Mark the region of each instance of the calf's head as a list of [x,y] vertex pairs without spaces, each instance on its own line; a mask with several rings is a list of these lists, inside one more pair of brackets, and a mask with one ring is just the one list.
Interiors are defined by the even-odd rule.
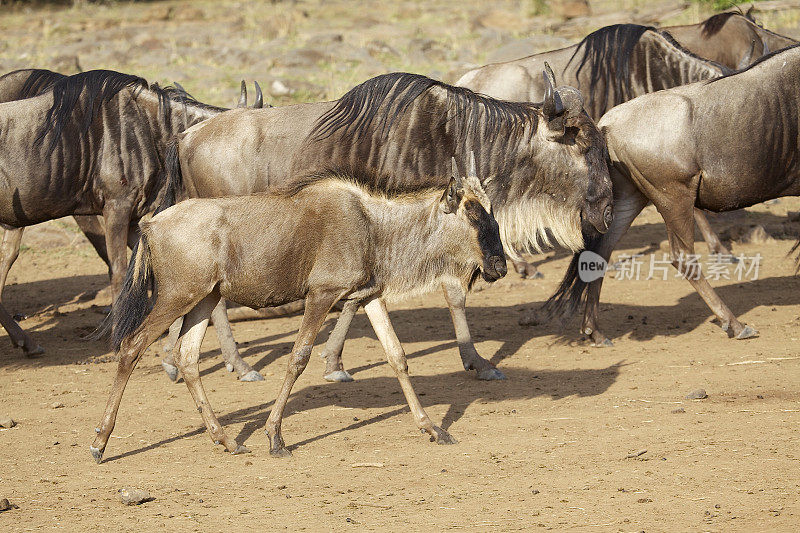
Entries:
[[447,188],[440,199],[440,209],[448,216],[457,217],[458,226],[462,231],[461,235],[453,234],[452,238],[460,240],[456,244],[463,246],[468,243],[469,252],[481,271],[485,281],[494,282],[507,274],[506,260],[500,236],[498,224],[492,213],[491,204],[477,176],[474,154],[470,152],[469,170],[466,177],[461,177],[458,171],[455,159],[453,159],[453,173]]

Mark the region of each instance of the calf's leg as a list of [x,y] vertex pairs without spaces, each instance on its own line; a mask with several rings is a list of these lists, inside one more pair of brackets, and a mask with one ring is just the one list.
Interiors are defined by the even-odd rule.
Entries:
[[354,300],[347,300],[340,314],[335,326],[328,339],[321,355],[326,362],[326,366],[324,375],[324,379],[331,382],[349,382],[353,381],[352,375],[343,368],[342,354],[343,348],[352,320],[361,304],[361,302]]
[[479,380],[503,380],[507,377],[487,360],[480,356],[474,346],[467,321],[465,307],[466,295],[462,286],[456,282],[443,282],[442,286],[449,309],[456,335],[460,355],[465,370],[475,370]]
[[393,329],[385,304],[382,299],[376,298],[365,305],[364,309],[383,347],[389,363],[397,377],[417,425],[421,430],[428,433],[432,442],[439,444],[453,444],[457,442],[444,430],[432,423],[429,417],[422,407],[420,401],[411,384],[408,372],[407,360],[403,349]]
[[226,304],[224,299],[220,299],[212,314],[212,319],[219,342],[223,359],[228,371],[236,371],[240,381],[251,382],[264,380],[263,376],[242,359],[238,351],[236,344],[227,315]]
[[228,452],[235,454],[247,452],[246,448],[237,444],[235,440],[228,437],[214,413],[201,382],[198,363],[201,345],[211,316],[221,299],[216,291],[206,297],[185,316],[181,331],[181,340],[177,365],[204,421],[206,427],[212,440],[216,444],[222,444]]
[[284,410],[293,386],[299,376],[305,368],[309,360],[314,341],[329,310],[342,294],[329,291],[314,292],[308,294],[306,298],[305,310],[299,332],[289,359],[287,370],[281,389],[272,409],[267,422],[266,432],[270,441],[270,455],[277,457],[291,456],[291,452],[286,448],[281,431],[281,424]]
[[0,324],[7,332],[14,346],[23,349],[24,355],[30,357],[44,352],[44,349],[39,345],[24,331],[0,302]]

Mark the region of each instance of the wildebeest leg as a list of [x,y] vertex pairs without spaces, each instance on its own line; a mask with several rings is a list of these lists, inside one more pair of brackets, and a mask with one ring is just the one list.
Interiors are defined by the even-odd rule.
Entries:
[[[740,339],[750,338],[758,333],[755,329],[739,322],[727,306],[712,288],[703,274],[699,263],[692,263],[687,265],[687,258],[694,254],[694,228],[691,215],[692,205],[682,206],[673,203],[668,210],[662,211],[666,223],[673,263],[676,268],[691,284],[719,319],[723,330],[730,336]],[[687,203],[694,199],[690,198]]]
[[716,254],[720,256],[726,256],[730,258],[730,261],[735,261],[735,259],[731,253],[722,242],[717,234],[711,226],[705,214],[700,209],[696,208],[694,210],[694,218],[696,224],[708,246],[709,252],[712,255]]
[[289,360],[286,374],[279,394],[275,401],[266,425],[266,432],[270,441],[270,454],[276,457],[283,457],[290,456],[291,452],[286,448],[281,432],[281,424],[284,410],[293,386],[295,382],[306,366],[310,357],[314,341],[329,310],[343,294],[326,291],[309,293],[306,298],[306,304],[302,322]]
[[359,300],[347,300],[339,316],[335,326],[329,337],[320,356],[326,361],[326,366],[324,375],[324,379],[331,382],[349,382],[353,381],[352,376],[343,368],[342,354],[343,348],[352,320],[361,304]]
[[110,200],[105,205],[103,211],[105,226],[106,244],[110,261],[112,294],[112,300],[116,300],[122,287],[127,268],[127,243],[131,212],[131,205],[117,200]]
[[109,276],[111,275],[110,266],[110,262],[106,248],[105,231],[101,221],[101,217],[93,215],[74,215],[74,220],[91,244],[100,258],[109,266]]
[[181,331],[181,344],[176,362],[178,367],[203,419],[205,425],[213,442],[224,446],[227,451],[235,454],[249,452],[244,446],[238,445],[235,440],[228,437],[214,413],[201,382],[198,363],[201,344],[211,317],[218,304],[222,302],[224,313],[224,301],[220,299],[219,293],[215,291],[207,296],[184,317],[183,325]]
[[167,338],[162,346],[166,354],[162,361],[162,366],[171,381],[175,382],[178,377],[178,369],[175,363],[173,354],[180,338],[180,333],[183,322],[183,317],[180,317],[171,324],[169,328]]
[[29,357],[43,353],[44,349],[31,339],[29,335],[24,332],[7,310],[3,306],[0,302],[0,323],[8,334],[14,346],[22,348],[25,355]]
[[212,314],[212,319],[219,342],[223,359],[225,362],[228,371],[236,371],[241,381],[251,382],[264,380],[263,376],[242,359],[238,351],[231,327],[227,317],[226,304],[224,299],[220,299]]
[[418,428],[430,435],[431,441],[440,444],[453,444],[457,442],[446,431],[434,425],[422,407],[420,401],[411,384],[408,372],[407,360],[402,346],[395,333],[383,300],[376,298],[367,303],[364,308],[376,334],[382,345],[390,365],[394,371],[399,381]]
[[442,286],[456,334],[460,356],[465,370],[475,370],[479,380],[503,380],[507,377],[490,362],[480,356],[474,346],[466,316],[465,305],[466,295],[460,283],[444,281]]
[[117,414],[123,393],[130,376],[144,351],[174,322],[176,318],[185,314],[193,307],[197,300],[193,300],[185,295],[178,295],[166,294],[168,290],[162,290],[152,310],[136,332],[122,341],[119,352],[120,357],[116,374],[100,426],[95,430],[97,435],[90,449],[93,456],[98,463],[102,460],[102,456],[115,424]]
[[2,300],[2,294],[5,286],[8,273],[18,256],[24,228],[11,228],[5,229],[2,241],[0,244],[0,303]]

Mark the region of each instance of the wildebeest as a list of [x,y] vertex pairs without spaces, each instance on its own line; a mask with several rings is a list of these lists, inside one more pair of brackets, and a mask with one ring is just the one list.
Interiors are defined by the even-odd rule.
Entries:
[[745,68],[764,55],[798,43],[796,40],[765,29],[753,17],[753,6],[745,14],[740,11],[731,11],[717,14],[698,24],[672,26],[663,28],[685,47],[700,56],[715,61],[732,69],[740,69]]
[[[755,335],[756,331],[738,320],[714,291],[696,264],[681,260],[694,252],[692,209],[698,207],[712,211],[725,211],[742,208],[777,197],[800,194],[798,127],[800,120],[797,97],[800,86],[800,47],[796,46],[763,57],[743,71],[721,78],[646,95],[614,108],[598,122],[607,139],[614,186],[615,216],[609,231],[586,247],[608,259],[616,244],[642,209],[652,201],[666,223],[673,264],[690,282],[720,321],[722,327],[730,336],[742,339]],[[576,254],[561,285],[545,308],[551,313],[571,312],[586,301],[581,331],[597,344],[607,343],[609,339],[598,329],[597,314],[602,278],[587,284],[580,279]]]
[[[442,282],[458,284],[465,292],[480,272],[487,281],[497,280],[507,272],[497,223],[491,215],[491,205],[478,179],[473,158],[469,175],[463,179],[456,174],[445,189],[428,189],[410,193],[388,193],[373,186],[383,178],[330,171],[294,183],[281,193],[211,199],[189,199],[141,223],[141,238],[129,269],[122,294],[113,307],[113,345],[121,357],[111,395],[91,451],[99,463],[111,434],[125,385],[140,356],[174,320],[185,314],[177,363],[213,441],[235,455],[247,450],[224,432],[211,407],[200,380],[198,364],[200,346],[212,312],[222,297],[253,307],[278,305],[305,298],[305,311],[280,393],[266,422],[272,456],[290,455],[281,434],[281,419],[293,385],[309,361],[314,341],[331,306],[342,298],[362,302],[405,395],[418,427],[441,445],[455,442],[447,432],[431,423],[410,383],[405,355],[391,325],[384,301],[429,291]],[[153,284],[151,304],[149,280]]]
[[[117,294],[127,265],[126,248],[129,224],[162,203],[170,205],[176,192],[167,186],[164,165],[167,144],[174,134],[225,109],[200,103],[181,90],[149,84],[140,77],[107,70],[97,70],[66,77],[48,71],[31,70],[13,72],[4,85],[8,95],[22,82],[18,94],[42,93],[37,96],[0,105],[0,123],[4,144],[0,162],[0,224],[10,228],[13,236],[3,251],[16,256],[22,227],[67,215],[103,215],[105,242],[110,262],[113,294]],[[41,351],[40,347],[23,332],[0,302],[0,318],[14,344],[29,354]],[[236,350],[227,321],[223,320],[222,338]],[[250,375],[253,369],[242,362],[236,368],[242,376]]]
[[[546,63],[551,65],[565,84],[580,89],[587,111],[594,120],[598,120],[608,109],[641,95],[698,81],[719,77],[730,72],[727,67],[695,55],[681,46],[668,34],[651,27],[632,24],[619,24],[604,27],[588,35],[577,44],[562,49],[537,54],[515,60],[488,65],[469,71],[455,83],[491,97],[517,101],[540,101],[544,94],[545,82],[540,73]],[[730,255],[699,209],[694,216],[713,254]],[[531,265],[519,263],[514,266],[530,275]]]
[[[373,185],[384,191],[412,190],[427,186],[445,187],[449,178],[448,161],[451,155],[475,151],[480,177],[493,206],[506,249],[537,250],[550,243],[550,235],[566,249],[581,250],[585,236],[605,231],[613,215],[604,141],[571,89],[554,90],[555,80],[550,80],[543,104],[504,102],[418,75],[395,73],[374,77],[351,90],[338,101],[296,105],[256,111],[234,110],[204,122],[179,135],[178,151],[184,189],[189,197],[210,197],[239,195],[268,190],[302,176],[304,171],[316,172],[328,169],[373,173],[383,179]],[[458,285],[446,282],[442,285],[452,316],[464,369],[476,371],[480,379],[500,379],[504,376],[475,350],[466,320],[464,293]],[[339,381],[350,379],[341,368],[341,343],[328,344],[326,378]]]

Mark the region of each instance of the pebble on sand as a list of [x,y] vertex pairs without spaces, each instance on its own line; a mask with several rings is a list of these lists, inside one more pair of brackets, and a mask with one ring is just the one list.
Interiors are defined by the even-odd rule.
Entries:
[[150,495],[148,491],[134,488],[123,488],[118,491],[121,502],[126,505],[137,505],[154,500],[155,498]]
[[0,427],[2,428],[6,428],[6,429],[14,427],[17,423],[10,417],[0,417]]
[[704,389],[698,389],[691,392],[685,396],[685,399],[694,400],[699,400],[706,399],[708,396]]
[[60,402],[53,402],[50,406],[51,409],[56,409],[63,408],[64,406],[64,404]]
[[4,498],[0,500],[0,512],[7,511],[13,509],[17,509],[18,507],[17,505],[13,504],[10,503],[8,499]]

